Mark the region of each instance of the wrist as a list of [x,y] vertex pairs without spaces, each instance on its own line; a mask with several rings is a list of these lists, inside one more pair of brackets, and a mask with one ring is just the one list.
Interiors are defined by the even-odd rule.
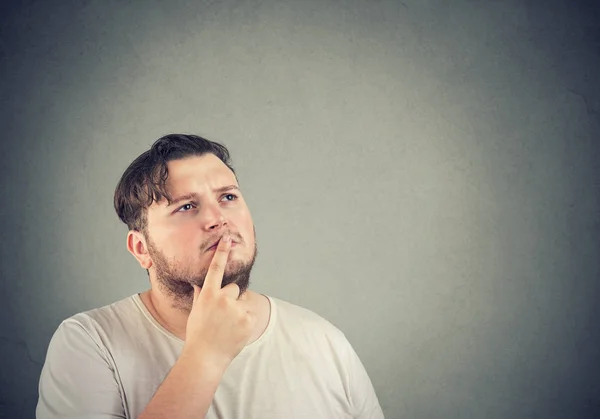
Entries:
[[181,353],[179,359],[187,364],[195,370],[199,370],[206,374],[220,378],[224,373],[231,362],[231,360],[221,355],[216,354],[212,354],[208,351],[191,345],[186,344]]

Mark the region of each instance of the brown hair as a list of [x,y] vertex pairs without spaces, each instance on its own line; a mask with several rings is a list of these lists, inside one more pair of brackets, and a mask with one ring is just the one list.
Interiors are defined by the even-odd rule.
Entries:
[[223,145],[195,135],[183,134],[168,134],[156,140],[149,150],[143,153],[133,161],[125,171],[117,185],[114,196],[114,207],[121,221],[125,223],[130,230],[145,231],[147,219],[146,210],[151,204],[164,198],[170,203],[171,197],[166,190],[165,185],[168,175],[167,165],[169,161],[181,159],[192,156],[198,156],[210,153],[218,157],[235,174],[230,162],[230,156],[227,148]]

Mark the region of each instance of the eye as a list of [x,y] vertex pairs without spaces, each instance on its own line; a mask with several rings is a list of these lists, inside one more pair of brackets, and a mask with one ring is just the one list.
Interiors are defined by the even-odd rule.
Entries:
[[177,212],[187,212],[195,207],[194,206],[192,203],[189,203],[184,205],[177,210]]
[[223,196],[223,200],[224,199],[228,201],[234,201],[238,199],[237,195],[233,194],[227,194]]

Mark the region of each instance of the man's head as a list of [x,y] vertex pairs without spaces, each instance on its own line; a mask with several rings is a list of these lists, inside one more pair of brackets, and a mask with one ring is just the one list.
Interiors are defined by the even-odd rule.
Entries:
[[222,145],[194,135],[172,134],[159,139],[127,168],[117,186],[114,199],[115,209],[120,219],[128,226],[127,247],[143,268],[149,271],[151,282],[172,298],[177,305],[183,308],[191,306],[193,291],[192,284],[202,286],[215,249],[214,244],[228,231],[232,238],[232,247],[223,278],[223,285],[233,282],[237,283],[242,293],[248,288],[250,272],[256,256],[256,244],[254,227],[249,210],[241,194],[235,173],[230,163],[228,150]]

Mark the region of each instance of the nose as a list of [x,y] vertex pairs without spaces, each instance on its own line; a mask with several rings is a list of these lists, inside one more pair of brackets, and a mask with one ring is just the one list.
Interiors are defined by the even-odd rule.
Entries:
[[202,221],[203,228],[208,231],[213,231],[218,230],[222,228],[227,225],[227,220],[218,204],[219,203],[215,204],[211,204],[207,205],[203,208]]

